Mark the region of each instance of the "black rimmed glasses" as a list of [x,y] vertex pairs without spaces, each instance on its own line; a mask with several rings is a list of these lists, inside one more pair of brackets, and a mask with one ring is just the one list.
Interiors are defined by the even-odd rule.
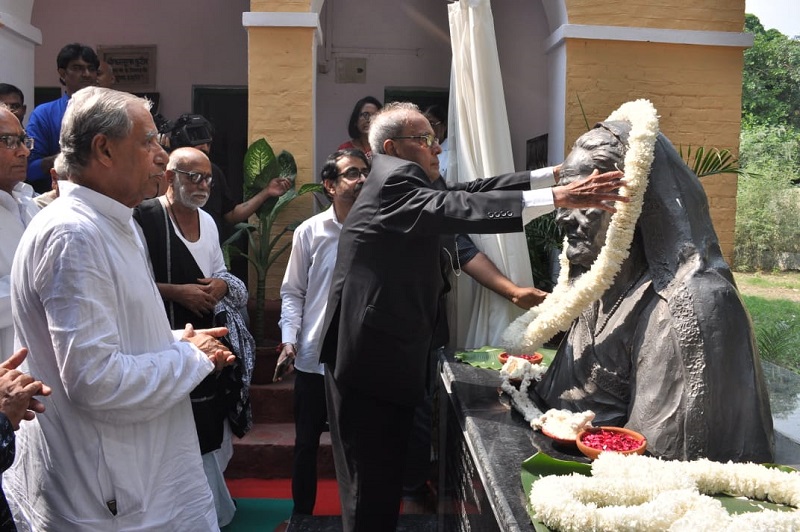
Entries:
[[174,168],[173,171],[187,176],[191,183],[197,185],[204,182],[210,186],[212,185],[213,181],[213,176],[210,174],[205,174],[197,172],[193,172],[185,171],[180,169]]
[[414,139],[422,141],[429,149],[435,144],[439,144],[439,139],[435,135],[431,134],[427,134],[425,135],[401,136],[393,137],[393,139]]
[[358,116],[363,119],[369,122],[374,115],[374,113],[365,112],[361,112]]
[[35,142],[34,138],[26,135],[25,133],[21,135],[4,135],[0,136],[0,140],[7,149],[11,149],[13,150],[19,148],[21,145],[30,150],[34,149]]
[[370,172],[370,168],[361,168],[351,167],[341,173],[336,175],[351,180],[357,179],[362,176],[365,178],[367,178]]

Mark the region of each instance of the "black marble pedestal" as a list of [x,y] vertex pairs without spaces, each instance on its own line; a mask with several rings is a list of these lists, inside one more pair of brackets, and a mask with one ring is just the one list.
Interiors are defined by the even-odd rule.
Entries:
[[439,531],[534,531],[526,507],[527,496],[523,491],[520,475],[522,462],[540,449],[555,458],[589,462],[577,449],[557,446],[548,438],[532,430],[522,417],[500,398],[500,379],[498,371],[478,368],[455,361],[448,354],[441,358],[441,383],[439,427],[440,473]]

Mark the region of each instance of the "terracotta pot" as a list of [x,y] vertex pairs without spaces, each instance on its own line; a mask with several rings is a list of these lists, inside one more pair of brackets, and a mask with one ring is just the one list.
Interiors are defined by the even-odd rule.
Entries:
[[[601,427],[595,427],[584,429],[578,433],[576,440],[576,444],[578,448],[584,455],[593,460],[597,458],[601,452],[616,452],[620,454],[643,454],[647,447],[647,439],[641,434],[632,430],[625,428],[609,426],[603,426]],[[615,451],[598,449],[585,445],[582,440],[585,435],[594,432],[602,431],[613,432],[627,435],[638,441],[640,444],[637,448],[625,451]]]

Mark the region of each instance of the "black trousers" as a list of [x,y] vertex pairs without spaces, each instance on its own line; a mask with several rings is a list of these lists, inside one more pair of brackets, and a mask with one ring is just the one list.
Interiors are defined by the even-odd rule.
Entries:
[[294,450],[292,484],[293,514],[312,515],[316,500],[317,488],[317,459],[320,437],[325,427],[327,416],[324,379],[323,375],[295,370],[294,397],[294,414],[296,434]]
[[395,532],[400,509],[405,459],[415,408],[388,402],[364,394],[356,389],[340,385],[333,377],[331,367],[326,365],[325,381],[334,458],[342,508],[342,522],[344,532]]

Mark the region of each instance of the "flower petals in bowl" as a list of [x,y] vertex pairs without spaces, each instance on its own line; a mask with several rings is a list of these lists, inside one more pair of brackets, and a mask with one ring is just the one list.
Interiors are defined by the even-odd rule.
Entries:
[[577,435],[575,442],[578,448],[584,455],[593,460],[597,458],[601,452],[614,452],[622,454],[643,454],[647,447],[647,440],[642,434],[626,428],[608,426],[585,428]]
[[498,358],[501,364],[505,364],[510,356],[521,358],[526,360],[532,364],[537,364],[541,363],[543,359],[543,355],[537,352],[530,354],[514,354],[510,355],[506,352],[498,354]]

